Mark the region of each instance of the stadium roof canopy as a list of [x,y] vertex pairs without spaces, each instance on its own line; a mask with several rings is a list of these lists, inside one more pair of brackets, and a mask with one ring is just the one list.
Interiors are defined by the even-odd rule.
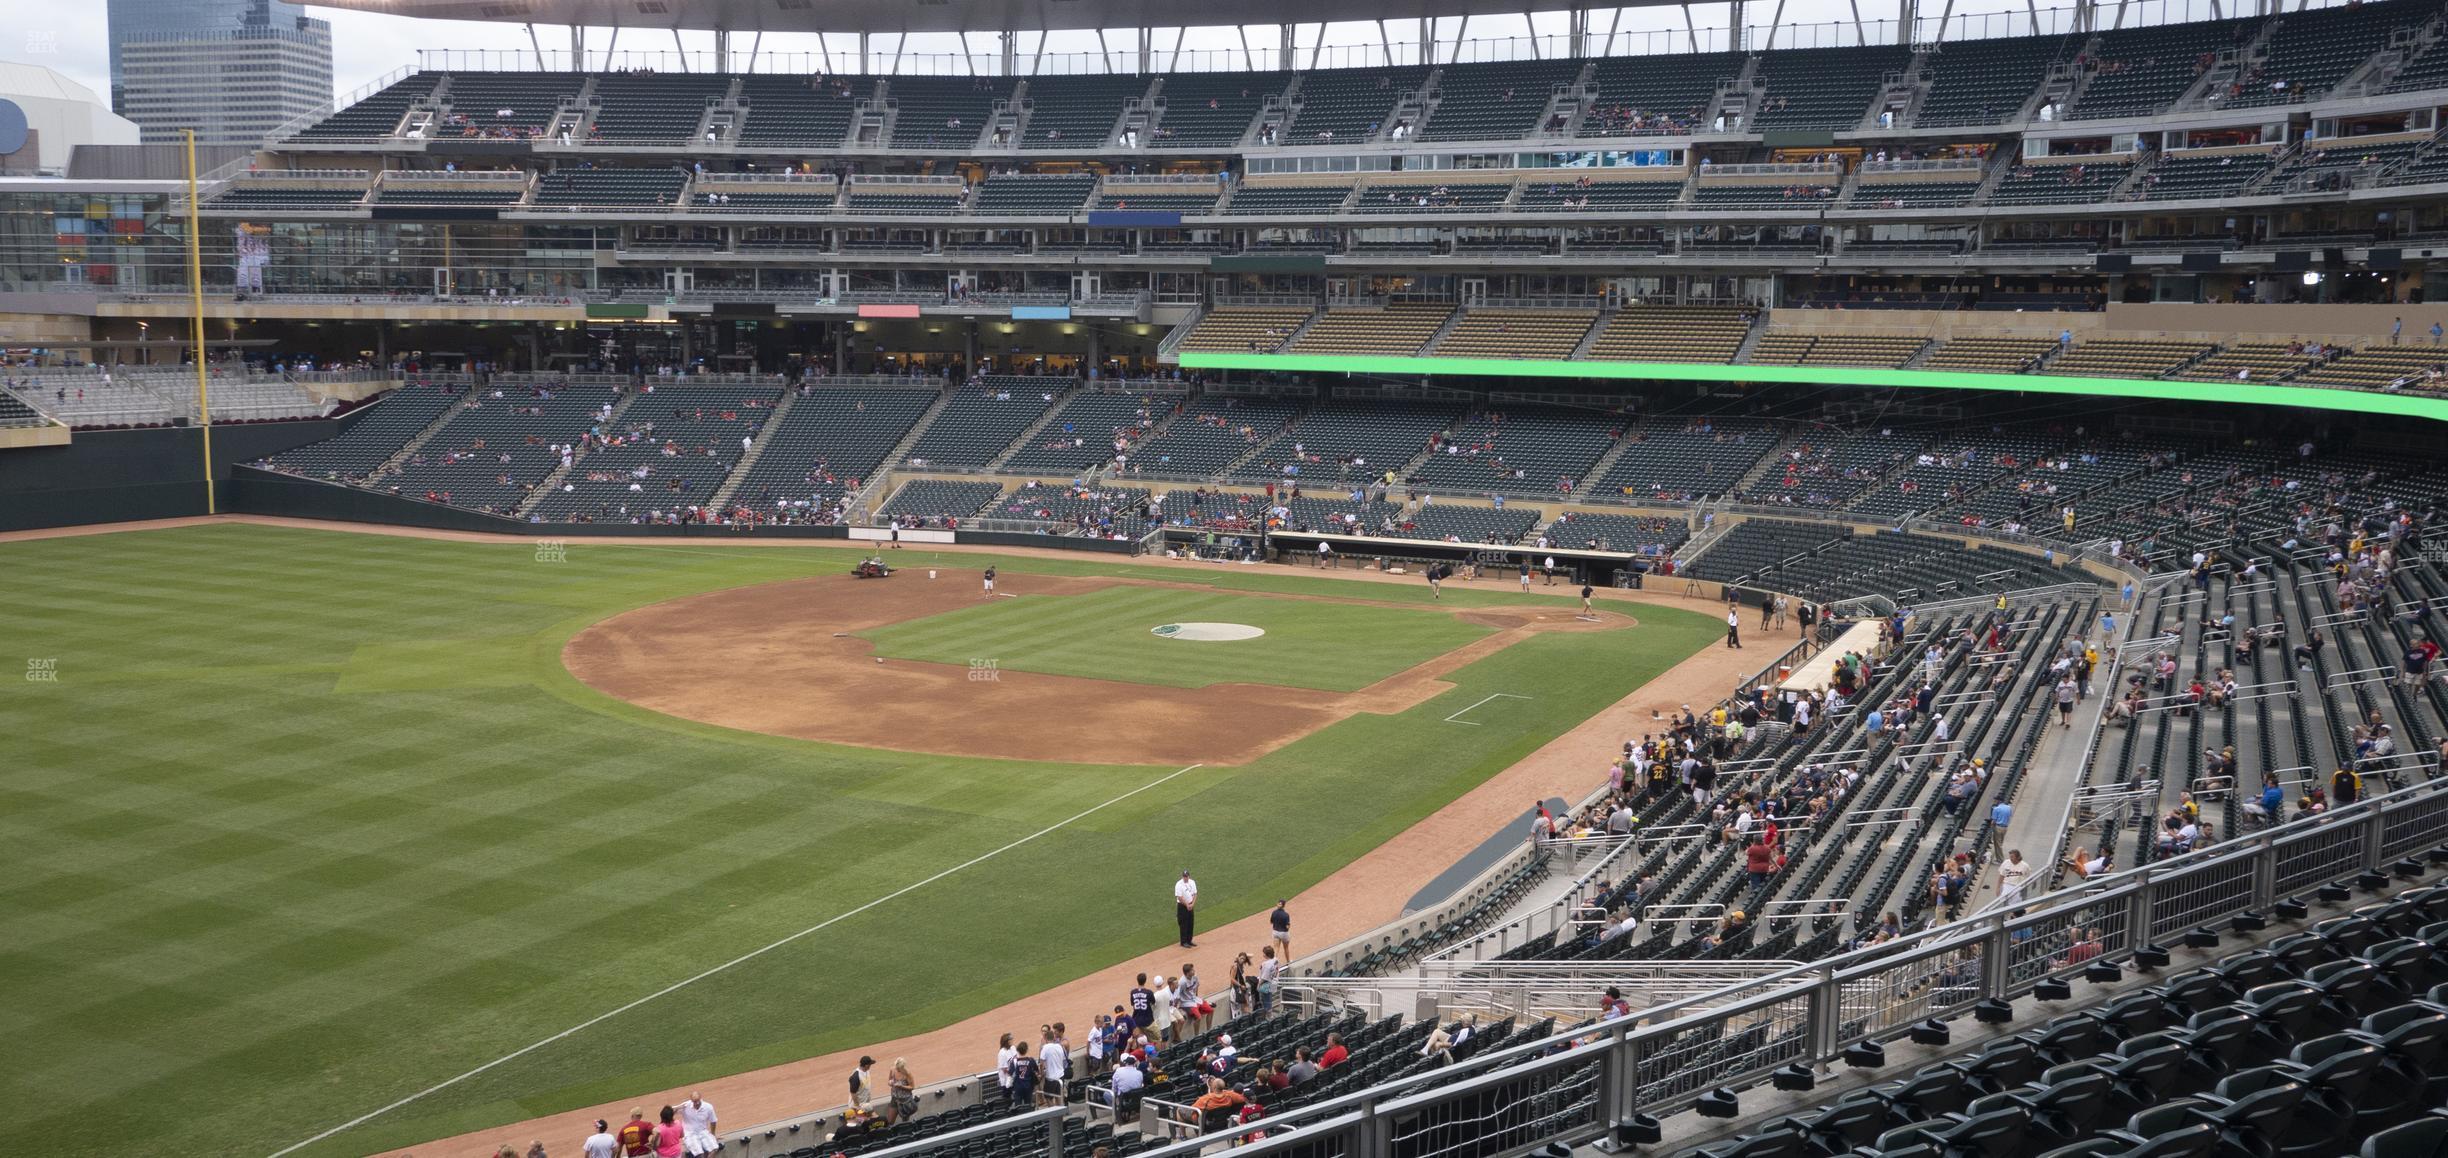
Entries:
[[934,33],[1281,25],[1400,20],[1669,5],[1683,0],[1611,0],[1601,5],[1565,0],[1238,0],[1221,10],[1210,0],[315,0],[320,6],[411,17],[551,25],[729,31],[733,32]]

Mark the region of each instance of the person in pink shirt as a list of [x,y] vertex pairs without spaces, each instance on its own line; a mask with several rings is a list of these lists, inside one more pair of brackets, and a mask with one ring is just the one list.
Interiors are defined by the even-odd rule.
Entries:
[[684,1130],[676,1121],[677,1113],[674,1107],[666,1105],[660,1112],[660,1120],[654,1131],[655,1153],[659,1158],[680,1158],[683,1152]]

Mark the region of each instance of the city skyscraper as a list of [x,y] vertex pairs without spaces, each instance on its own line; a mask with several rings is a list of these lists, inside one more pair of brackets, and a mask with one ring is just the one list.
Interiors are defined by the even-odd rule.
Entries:
[[112,109],[140,126],[146,143],[176,141],[182,129],[195,128],[199,144],[250,147],[287,122],[326,105],[333,97],[331,36],[328,22],[306,16],[304,7],[279,0],[108,0]]

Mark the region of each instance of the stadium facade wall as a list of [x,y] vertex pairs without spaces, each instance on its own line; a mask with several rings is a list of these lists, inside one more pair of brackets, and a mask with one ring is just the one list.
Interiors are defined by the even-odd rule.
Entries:
[[2106,313],[2105,338],[2168,337],[2232,344],[2245,334],[2265,341],[2316,340],[2357,348],[2389,341],[2395,321],[2403,319],[2403,344],[2429,344],[2429,327],[2436,322],[2448,328],[2448,304],[2226,304],[2168,303],[2111,303]]

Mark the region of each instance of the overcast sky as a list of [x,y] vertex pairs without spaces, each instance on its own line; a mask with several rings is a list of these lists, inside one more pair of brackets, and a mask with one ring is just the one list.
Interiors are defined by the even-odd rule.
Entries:
[[[411,19],[321,8],[311,10],[333,25],[337,95],[344,96],[396,70],[418,64],[418,49],[488,50],[532,56],[528,35],[522,25]],[[105,4],[99,0],[0,0],[0,59],[50,66],[108,98]],[[1683,9],[1671,6],[1622,10],[1617,53],[1682,51]],[[1798,41],[1806,44],[1851,43],[1851,33],[1832,26],[1851,11],[1846,0],[1788,0],[1779,48]],[[1549,13],[1527,19],[1521,15],[1473,18],[1467,32],[1472,41],[1526,35],[1562,36],[1565,14]],[[2021,0],[1960,0],[1954,7],[1959,22],[1974,12],[1983,36],[2025,31]],[[2196,17],[2210,16],[2208,0],[2136,0],[2127,22],[2154,24],[2196,8]],[[1185,40],[1185,50],[1238,53],[1240,39],[1229,27],[1193,30]],[[1326,46],[1369,46],[1379,39],[1374,23],[1351,23],[1328,27]],[[674,48],[671,32],[628,29],[619,35],[620,50],[666,52]],[[765,52],[816,54],[820,45],[813,34],[775,34],[764,37]],[[1052,33],[1045,46],[1048,53],[1097,51],[1095,32]],[[957,53],[958,41],[947,35],[911,37],[909,53]],[[1727,23],[1723,3],[1694,6],[1691,18],[1705,29]],[[855,67],[853,37],[829,37],[837,69]],[[567,28],[541,26],[536,32],[547,52],[566,52]],[[893,38],[872,37],[873,70],[886,71]],[[1746,22],[1764,25],[1775,10],[1774,0],[1751,0]],[[1894,13],[1893,0],[1867,0],[1859,5],[1865,19]],[[687,48],[710,53],[710,33],[684,33]],[[1591,17],[1596,38],[1602,39],[1615,10],[1600,10]],[[1170,30],[1158,34],[1158,68],[1164,67],[1174,36]],[[1123,68],[1131,46],[1125,32],[1110,44]],[[972,34],[971,52],[992,54],[992,35]],[[1272,44],[1272,29],[1251,29],[1252,47]],[[609,34],[599,29],[589,34],[590,50],[601,52]],[[1303,52],[1317,35],[1314,24],[1299,33]],[[1453,38],[1459,22],[1447,19],[1439,34]],[[734,36],[735,53],[744,55],[749,37]],[[1944,6],[1923,0],[1925,14],[1933,16]],[[1397,39],[1412,38],[1411,28],[1392,29]],[[1374,63],[1355,59],[1329,59],[1326,63]],[[491,67],[517,67],[505,58]],[[1635,31],[1657,34],[1630,40]]]

